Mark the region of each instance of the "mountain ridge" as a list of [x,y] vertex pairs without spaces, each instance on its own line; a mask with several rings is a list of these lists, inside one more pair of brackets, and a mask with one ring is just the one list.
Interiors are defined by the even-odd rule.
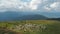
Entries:
[[32,13],[26,12],[28,13],[24,12],[3,12],[5,13],[0,13],[0,21],[9,20],[43,20],[48,18],[44,16],[39,14]]

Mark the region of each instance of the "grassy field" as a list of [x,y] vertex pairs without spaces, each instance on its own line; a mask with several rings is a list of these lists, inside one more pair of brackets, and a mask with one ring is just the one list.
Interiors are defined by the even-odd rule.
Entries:
[[22,21],[4,21],[0,22],[0,34],[60,34],[60,21],[48,20],[24,20]]

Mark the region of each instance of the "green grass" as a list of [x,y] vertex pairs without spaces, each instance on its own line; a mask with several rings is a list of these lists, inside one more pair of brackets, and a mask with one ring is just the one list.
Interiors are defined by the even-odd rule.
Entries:
[[[0,29],[4,29],[10,30],[16,32],[21,32],[23,34],[60,34],[60,21],[48,20],[25,20],[21,21],[8,21],[0,22]],[[35,29],[32,33],[32,31],[26,31],[26,32],[23,30],[17,30],[13,28],[17,25],[21,25],[22,23],[22,25],[26,24],[30,24],[28,23],[33,24],[37,24],[37,25],[41,24],[46,25],[47,28],[41,31],[42,30],[37,31]],[[1,30],[0,31],[3,32]]]

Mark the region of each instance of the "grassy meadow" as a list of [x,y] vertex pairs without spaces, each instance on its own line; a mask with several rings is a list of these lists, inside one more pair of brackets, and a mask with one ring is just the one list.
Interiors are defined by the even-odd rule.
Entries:
[[22,21],[1,21],[0,24],[0,34],[60,34],[60,21],[52,20],[24,20]]

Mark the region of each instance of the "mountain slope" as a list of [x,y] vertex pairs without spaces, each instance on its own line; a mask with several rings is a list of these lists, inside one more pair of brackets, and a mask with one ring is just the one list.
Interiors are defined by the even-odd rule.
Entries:
[[28,13],[24,12],[13,12],[12,11],[8,12],[0,13],[0,21],[7,20],[43,20],[48,18],[44,16],[39,14],[32,13],[26,12]]
[[21,17],[18,17],[22,20],[42,20],[47,19],[47,17],[37,14],[33,14],[35,15],[25,15]]

